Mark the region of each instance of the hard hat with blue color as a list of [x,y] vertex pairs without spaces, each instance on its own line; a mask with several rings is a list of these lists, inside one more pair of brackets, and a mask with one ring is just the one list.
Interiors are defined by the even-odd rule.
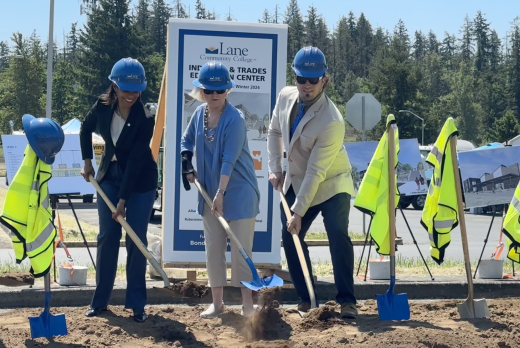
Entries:
[[129,58],[123,58],[116,63],[113,67],[110,75],[108,78],[117,85],[119,89],[126,91],[137,92],[141,92],[146,89],[147,83],[144,67],[142,65],[137,59]]
[[194,86],[205,89],[210,90],[223,90],[231,88],[235,86],[235,82],[231,79],[230,74],[228,69],[225,65],[220,62],[208,62],[202,66],[198,74],[198,78],[192,82]]
[[29,114],[25,114],[22,119],[23,127],[30,146],[40,160],[49,165],[53,165],[56,154],[60,151],[64,143],[65,136],[63,130],[56,122],[49,118],[36,118]]
[[293,71],[295,72],[297,76],[305,77],[310,78],[317,78],[323,76],[327,69],[326,58],[322,51],[316,47],[304,47],[297,52],[294,58],[292,66]]

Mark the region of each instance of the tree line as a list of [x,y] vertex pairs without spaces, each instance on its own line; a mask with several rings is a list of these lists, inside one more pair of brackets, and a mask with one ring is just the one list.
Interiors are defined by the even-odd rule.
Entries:
[[[409,110],[425,119],[425,143],[433,143],[447,117],[455,118],[461,138],[479,145],[494,141],[505,142],[520,133],[520,22],[518,17],[512,20],[510,29],[504,37],[500,37],[480,11],[472,18],[463,18],[460,32],[456,34],[445,32],[441,39],[433,31],[409,33],[403,21],[399,20],[393,29],[374,27],[362,12],[358,18],[352,11],[344,15],[330,29],[316,7],[310,6],[305,13],[300,9],[297,0],[289,0],[283,13],[279,6],[264,11],[258,19],[260,23],[288,24],[287,85],[294,85],[294,77],[290,67],[294,55],[300,48],[308,45],[317,46],[325,53],[329,67],[330,80],[328,95],[344,114],[346,102],[357,92],[372,93],[382,105],[383,121],[367,134],[367,140],[378,140],[384,130],[384,116],[394,112],[399,123],[401,138],[416,138],[421,141],[421,121],[407,113],[399,113],[399,110]],[[229,8],[221,15],[214,10],[207,9],[201,0],[196,0],[193,10],[179,0],[140,0],[132,7],[129,0],[83,0],[86,7],[87,21],[82,29],[74,22],[61,47],[55,44],[54,56],[52,117],[61,124],[73,118],[82,119],[96,99],[109,85],[108,77],[114,63],[121,58],[130,56],[139,59],[147,69],[148,88],[142,95],[143,102],[157,102],[166,56],[167,23],[170,17],[236,21]],[[0,56],[19,55],[23,58],[0,58],[0,131],[10,133],[9,120],[13,121],[16,129],[21,129],[21,115],[28,113],[38,116],[45,116],[47,48],[45,44],[35,32],[27,38],[17,32],[12,35],[10,42],[0,42]],[[362,136],[346,122],[346,141],[360,141]]]

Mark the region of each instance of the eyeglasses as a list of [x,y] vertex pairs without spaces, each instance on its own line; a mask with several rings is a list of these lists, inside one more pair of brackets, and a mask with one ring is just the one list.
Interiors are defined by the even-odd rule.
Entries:
[[209,95],[213,94],[213,92],[216,92],[218,94],[223,94],[227,91],[225,89],[223,90],[212,90],[204,89],[204,94]]
[[309,78],[300,76],[296,76],[297,83],[300,84],[306,84],[306,83],[308,80],[310,84],[315,85],[323,78],[321,77]]

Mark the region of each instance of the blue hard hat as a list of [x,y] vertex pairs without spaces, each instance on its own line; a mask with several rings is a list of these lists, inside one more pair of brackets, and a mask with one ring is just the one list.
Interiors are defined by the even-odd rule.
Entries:
[[62,128],[54,121],[49,118],[36,118],[29,114],[25,114],[22,119],[23,127],[30,146],[41,161],[49,165],[53,165],[56,154],[60,151],[64,143],[65,137]]
[[116,63],[113,67],[110,75],[109,80],[113,82],[122,90],[134,92],[141,92],[145,90],[147,85],[147,82],[144,68],[140,62],[136,59],[130,58],[123,58]]
[[235,86],[235,82],[231,80],[229,71],[225,65],[220,62],[209,62],[204,64],[200,70],[198,75],[198,79],[193,80],[193,85],[199,88],[210,90],[220,90],[227,89],[231,88]]
[[298,51],[294,58],[292,66],[293,71],[295,72],[297,76],[308,77],[306,78],[321,77],[327,70],[327,66],[325,56],[321,50],[316,47],[304,47]]

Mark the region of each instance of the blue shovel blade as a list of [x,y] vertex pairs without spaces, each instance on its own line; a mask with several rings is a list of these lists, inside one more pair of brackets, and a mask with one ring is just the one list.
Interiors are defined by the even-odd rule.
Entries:
[[257,276],[256,277],[254,276],[252,281],[251,282],[241,281],[242,284],[246,287],[254,291],[257,291],[264,288],[282,287],[283,285],[283,280],[279,277],[277,275],[273,275],[262,279]]
[[65,336],[68,332],[66,323],[66,319],[64,314],[53,315],[49,312],[50,302],[50,292],[45,292],[45,308],[43,312],[37,317],[29,317],[30,328],[31,332],[32,339],[38,338],[42,337],[49,338],[57,336]]
[[379,316],[380,320],[384,321],[397,320],[410,320],[410,310],[406,293],[401,294],[397,294],[393,293],[394,284],[395,280],[391,281],[390,289],[383,295],[377,295],[377,304]]
[[64,336],[68,334],[66,323],[66,319],[64,314],[52,315],[48,312],[43,312],[40,316],[36,317],[29,317],[30,326],[32,339],[34,339],[42,337],[49,338],[57,336]]

